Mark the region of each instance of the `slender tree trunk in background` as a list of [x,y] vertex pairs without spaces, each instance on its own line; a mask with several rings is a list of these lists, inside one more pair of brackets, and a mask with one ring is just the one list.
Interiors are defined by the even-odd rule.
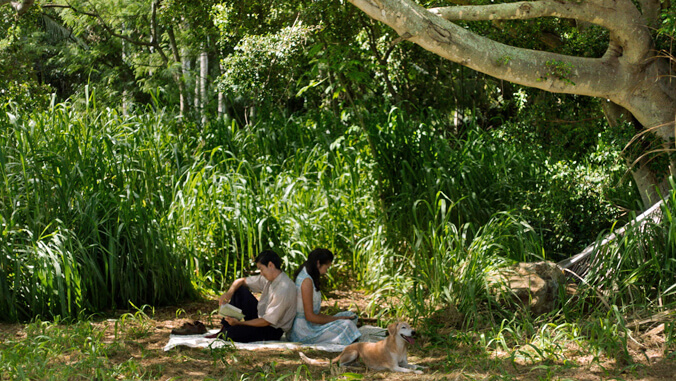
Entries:
[[183,119],[185,114],[186,102],[186,95],[185,80],[182,74],[182,70],[176,67],[175,65],[181,65],[181,68],[184,67],[182,63],[180,55],[178,49],[174,32],[171,26],[167,31],[169,38],[172,53],[175,63],[171,71],[172,71],[174,79],[177,82],[179,90],[179,119]]
[[[181,47],[181,59],[182,65],[183,81],[186,93],[185,113],[188,113],[190,104],[193,103],[191,99],[191,94],[189,84],[193,82],[190,81],[191,73],[191,68],[190,51],[185,47]],[[182,29],[186,29],[186,23],[184,18],[180,18],[183,26]]]
[[[122,113],[124,117],[128,116],[129,109],[128,111],[129,96],[126,83],[123,85],[124,89],[122,93]],[[122,57],[122,63],[126,62],[126,43],[123,39],[122,42],[122,53],[121,51]],[[124,23],[122,28],[124,33],[125,27]]]
[[200,75],[198,71],[197,73],[197,68],[199,60],[198,58],[195,59],[195,63],[194,88],[194,94],[193,105],[196,113],[200,111],[200,85],[199,87],[200,79]]
[[122,112],[123,116],[127,117],[129,112],[128,107],[128,102],[129,104],[128,95],[128,91],[125,89],[122,94]]
[[[220,89],[218,92],[218,116],[219,120],[222,120],[225,116],[225,98],[224,94]],[[219,74],[222,75],[223,73],[223,68],[222,64],[219,63]]]
[[208,57],[207,52],[203,50],[200,55],[200,80],[199,84],[200,102],[200,112],[203,125],[206,123],[206,114],[207,92],[207,87],[208,65]]
[[188,113],[190,106],[193,102],[190,91],[191,90],[189,85],[191,76],[191,63],[188,50],[186,48],[182,48],[181,51],[182,73],[183,81],[186,93],[185,94],[185,112]]

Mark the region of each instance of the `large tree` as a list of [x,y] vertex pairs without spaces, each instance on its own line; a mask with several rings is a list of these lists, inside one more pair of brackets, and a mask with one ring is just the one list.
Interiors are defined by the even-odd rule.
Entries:
[[[518,84],[552,92],[591,96],[607,100],[604,110],[611,124],[621,115],[643,129],[650,129],[667,143],[674,137],[674,119],[676,108],[676,81],[672,79],[670,60],[656,51],[652,32],[659,26],[661,9],[670,6],[657,0],[583,0],[579,1],[547,0],[481,5],[462,5],[427,9],[410,0],[348,0],[374,19],[383,22],[395,30],[402,39],[410,41],[442,57],[483,73]],[[599,57],[583,57],[529,49],[507,45],[480,35],[457,23],[461,21],[529,20],[548,17],[574,20],[580,25],[596,24],[609,32],[609,42],[604,54]],[[644,160],[633,167],[633,175],[647,205],[656,202],[655,185],[663,192],[667,189],[666,179],[653,171]]]

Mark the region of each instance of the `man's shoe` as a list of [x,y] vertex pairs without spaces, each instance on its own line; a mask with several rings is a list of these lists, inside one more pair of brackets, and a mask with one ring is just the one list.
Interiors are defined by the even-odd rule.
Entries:
[[194,321],[196,322],[190,323],[191,322],[184,323],[181,327],[172,329],[171,334],[178,335],[194,335],[203,334],[207,332],[207,330],[203,323],[199,321]]
[[219,332],[205,336],[205,338],[216,338],[224,340],[226,340],[227,334],[227,332],[226,327],[230,326],[229,325],[225,320],[226,319],[222,319],[221,322],[222,326]]

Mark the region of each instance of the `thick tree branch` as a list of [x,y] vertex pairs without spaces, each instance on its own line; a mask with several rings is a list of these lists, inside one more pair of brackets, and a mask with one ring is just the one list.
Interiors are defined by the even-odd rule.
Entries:
[[553,92],[576,94],[607,98],[623,79],[616,65],[606,59],[580,58],[508,46],[478,35],[446,20],[408,0],[349,0],[355,5],[372,17],[392,27],[400,36],[411,36],[407,39],[440,56],[486,74],[526,86],[538,88]]
[[[644,58],[647,50],[650,46],[651,36],[644,17],[630,0],[619,0],[615,1],[603,0],[589,0],[580,2],[549,0],[473,6],[456,6],[430,9],[429,11],[436,14],[449,21],[521,20],[545,17],[553,17],[573,19],[587,22],[601,26],[609,30],[613,39],[617,41],[622,48],[621,54],[626,55],[628,59],[635,63]],[[646,3],[651,3],[658,0],[642,0]]]
[[[658,58],[652,47],[652,41],[643,17],[630,0],[584,0],[599,5],[597,14],[599,19],[607,18],[602,10],[621,13],[622,8],[626,14],[620,18],[625,24],[625,31],[612,21],[602,21],[607,25],[613,25],[617,32],[610,31],[610,42],[606,54],[600,58],[587,58],[570,56],[509,46],[481,36],[453,23],[422,7],[412,0],[348,0],[372,18],[390,26],[402,37],[441,57],[503,80],[551,92],[591,96],[609,100],[627,108],[643,126],[657,126],[673,120],[676,100],[676,87],[669,80],[669,62]],[[666,140],[674,135],[674,128],[660,128],[656,132]],[[560,5],[565,9],[577,6],[576,2],[560,1]],[[507,5],[508,9],[516,10],[516,6]],[[542,0],[550,3],[554,0]]]
[[[676,114],[676,87],[671,81],[670,61],[655,55],[646,18],[630,0],[584,0],[579,2],[560,0],[556,9],[547,7],[555,4],[553,0],[545,0],[535,3],[504,4],[499,6],[467,7],[463,6],[430,12],[411,0],[348,0],[372,18],[388,25],[404,38],[441,57],[494,77],[526,86],[553,92],[592,96],[608,100],[626,109],[640,124],[669,142],[674,136],[673,122]],[[585,20],[609,28],[610,40],[606,54],[600,58],[574,57],[508,46],[481,36],[439,16],[440,13],[451,20],[479,20],[520,19],[536,17],[563,17]],[[649,174],[635,173],[636,181],[642,193],[650,191],[656,179]],[[481,13],[491,10],[487,16]]]
[[160,2],[161,1],[157,0],[152,2],[151,7],[151,25],[150,23],[151,31],[151,35],[150,42],[158,53],[159,53],[163,61],[163,65],[167,65],[169,61],[162,48],[160,44],[160,40],[158,36],[157,15],[157,8]]
[[660,0],[638,0],[640,7],[641,12],[644,18],[647,25],[654,28],[659,27],[660,19],[660,15],[662,8]]
[[56,8],[71,9],[73,12],[84,15],[97,18],[99,16],[95,13],[93,13],[80,10],[72,6],[67,4],[63,4],[47,3],[48,4],[44,4],[40,7],[45,8]]

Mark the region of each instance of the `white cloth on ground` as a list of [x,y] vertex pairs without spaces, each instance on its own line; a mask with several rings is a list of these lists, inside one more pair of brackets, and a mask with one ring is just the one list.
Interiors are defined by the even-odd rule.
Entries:
[[[228,346],[232,346],[238,349],[247,350],[270,349],[288,349],[297,350],[306,348],[310,348],[322,351],[338,353],[344,349],[346,345],[332,344],[302,344],[297,342],[283,341],[265,341],[249,343],[237,343],[214,338],[206,338],[205,336],[219,332],[219,330],[215,329],[205,334],[195,335],[170,335],[169,342],[164,346],[164,351],[168,351],[179,346],[185,346],[195,348],[216,348]],[[382,328],[368,325],[358,328],[362,334],[359,340],[361,342],[375,342],[381,340],[386,336],[386,330]],[[283,335],[282,339],[287,338]]]
[[213,338],[206,338],[205,336],[219,332],[219,330],[211,330],[207,334],[195,335],[170,335],[169,341],[164,347],[164,351],[168,351],[179,346],[185,346],[195,348],[217,348],[229,346],[244,350],[273,349],[296,349],[309,348],[329,352],[341,352],[345,347],[344,345],[328,344],[318,344],[310,345],[287,341],[264,341],[248,343],[240,343]]

